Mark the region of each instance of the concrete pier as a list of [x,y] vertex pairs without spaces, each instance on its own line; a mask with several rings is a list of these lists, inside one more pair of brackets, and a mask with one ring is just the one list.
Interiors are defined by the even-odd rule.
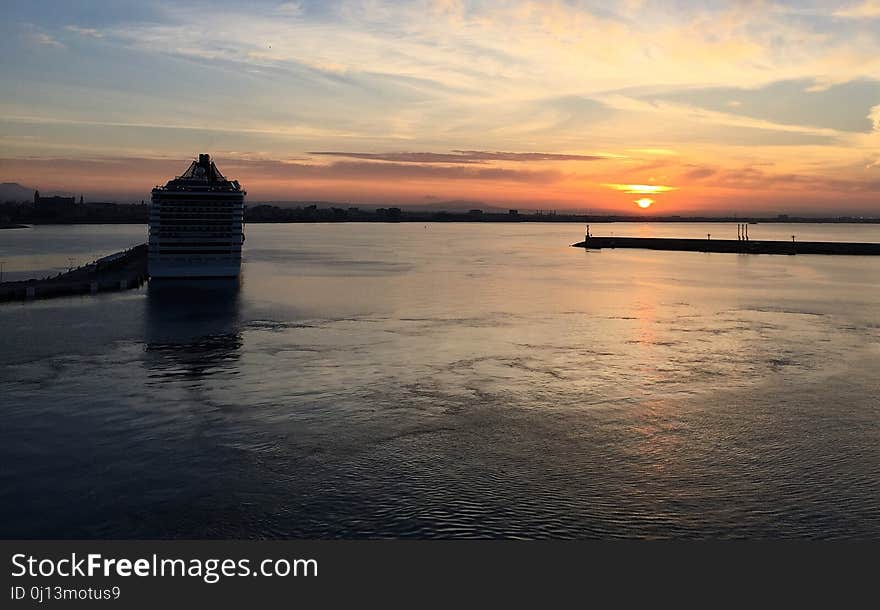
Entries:
[[147,244],[141,244],[127,250],[103,258],[91,263],[54,277],[0,283],[0,301],[46,298],[78,294],[95,294],[99,292],[123,290],[139,287],[148,279],[147,268]]
[[699,239],[623,237],[597,237],[592,235],[586,239],[571,246],[590,249],[619,248],[627,248],[676,251],[788,255],[803,254],[844,255],[863,255],[876,256],[880,255],[880,243],[784,241],[728,240],[703,238]]

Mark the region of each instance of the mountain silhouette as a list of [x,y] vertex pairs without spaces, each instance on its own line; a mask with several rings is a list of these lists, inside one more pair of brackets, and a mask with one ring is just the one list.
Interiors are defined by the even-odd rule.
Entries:
[[0,184],[0,202],[12,201],[16,202],[33,201],[34,189],[14,182],[5,182]]

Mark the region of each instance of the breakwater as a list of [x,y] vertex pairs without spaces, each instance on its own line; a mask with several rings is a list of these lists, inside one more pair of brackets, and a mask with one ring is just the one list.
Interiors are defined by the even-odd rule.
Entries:
[[592,236],[571,246],[590,249],[627,248],[677,251],[784,255],[807,254],[840,255],[880,255],[880,243],[787,241],[731,240],[716,239],[619,237],[603,237]]
[[0,301],[21,300],[122,290],[140,287],[147,279],[147,244],[141,244],[129,249],[104,257],[93,262],[52,277],[0,283]]

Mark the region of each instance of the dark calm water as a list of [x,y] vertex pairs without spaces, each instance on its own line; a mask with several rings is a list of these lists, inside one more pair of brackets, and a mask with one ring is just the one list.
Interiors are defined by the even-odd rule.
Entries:
[[[241,287],[210,283],[198,288],[154,283],[148,290],[0,306],[0,538],[514,537],[880,538],[880,259],[851,257],[757,256],[627,250],[591,252],[566,247],[583,236],[580,225],[348,224],[249,226]],[[0,231],[0,256],[8,276],[31,268],[51,272],[144,240],[144,226],[103,226]],[[751,237],[880,241],[880,226],[750,226]],[[594,225],[593,233],[622,235],[735,236],[734,225]]]

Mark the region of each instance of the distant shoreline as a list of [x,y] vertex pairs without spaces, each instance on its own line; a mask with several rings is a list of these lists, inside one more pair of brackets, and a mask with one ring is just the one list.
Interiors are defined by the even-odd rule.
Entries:
[[[245,219],[246,224],[329,224],[352,223],[382,223],[386,224],[407,223],[588,223],[603,224],[626,223],[711,223],[724,224],[737,223],[762,224],[880,224],[880,218],[857,219],[853,218],[808,218],[800,217],[784,219],[772,218],[667,217],[590,216],[584,215],[522,215],[510,219],[506,214],[496,214],[486,213],[476,218],[466,215],[446,213],[425,213],[419,212],[395,218],[372,217],[368,218],[329,218]],[[147,220],[93,219],[62,222],[33,221],[28,224],[1,224],[0,229],[20,229],[38,226],[126,225],[147,225]]]
[[[416,207],[362,207],[350,204],[327,202],[290,202],[298,205],[279,205],[263,202],[252,202],[245,205],[243,221],[248,224],[263,223],[409,222],[422,223],[433,222],[536,223],[615,223],[620,222],[643,223],[747,223],[880,224],[880,216],[870,217],[843,214],[835,216],[802,216],[794,214],[779,213],[772,216],[672,215],[655,215],[632,212],[619,214],[604,212],[591,213],[583,211],[574,212],[551,210],[484,208],[476,204],[472,210],[461,207],[427,209]],[[125,204],[92,202],[44,207],[25,202],[19,203],[7,202],[0,204],[0,217],[3,221],[2,228],[21,228],[31,225],[98,224],[148,224],[150,207],[146,204]]]

